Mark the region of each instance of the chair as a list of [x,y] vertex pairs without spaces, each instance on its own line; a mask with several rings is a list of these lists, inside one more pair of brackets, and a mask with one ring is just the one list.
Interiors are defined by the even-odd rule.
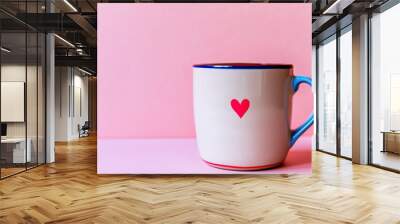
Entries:
[[79,138],[84,137],[85,137],[89,136],[89,132],[90,126],[89,121],[85,121],[85,122],[82,126],[78,125],[79,137]]

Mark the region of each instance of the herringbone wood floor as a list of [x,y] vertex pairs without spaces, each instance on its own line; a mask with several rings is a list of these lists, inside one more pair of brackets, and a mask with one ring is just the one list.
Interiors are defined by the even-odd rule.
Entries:
[[0,181],[0,223],[180,223],[344,223],[400,223],[400,175],[375,168],[366,166],[353,165],[348,161],[318,152],[313,153],[313,172],[312,176],[298,175],[278,175],[258,176],[240,175],[212,176],[204,175],[174,176],[137,176],[133,175],[115,176],[100,176],[96,174],[96,140],[92,137],[79,141],[57,145],[57,163],[40,167],[7,179]]

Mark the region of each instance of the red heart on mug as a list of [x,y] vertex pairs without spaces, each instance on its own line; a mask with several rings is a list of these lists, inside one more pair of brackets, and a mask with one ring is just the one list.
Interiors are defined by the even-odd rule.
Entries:
[[250,105],[250,103],[248,99],[244,99],[240,102],[236,99],[232,99],[231,102],[231,106],[232,108],[240,118],[242,118],[248,110]]

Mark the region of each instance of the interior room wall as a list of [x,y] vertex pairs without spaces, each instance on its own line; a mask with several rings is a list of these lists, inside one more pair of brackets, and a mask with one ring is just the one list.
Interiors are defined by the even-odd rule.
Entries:
[[[15,64],[6,64],[1,66],[1,76],[2,74],[1,81],[3,82],[14,81],[18,81],[25,82],[25,78],[26,70],[27,68],[27,77],[28,81],[27,94],[28,99],[27,100],[27,104],[29,101],[29,105],[27,105],[32,111],[37,109],[38,103],[37,105],[36,81],[37,83],[36,76],[36,66],[29,66],[25,67],[25,65]],[[7,122],[7,137],[25,137],[25,122]],[[28,129],[28,133],[36,133],[36,123],[34,125],[28,122],[36,122],[37,119],[37,113],[27,113]],[[41,68],[39,66],[39,72],[41,72]],[[30,87],[35,86],[35,89]],[[43,103],[41,100],[39,103]],[[6,109],[5,107],[1,110]],[[39,105],[40,108],[42,105]]]
[[86,121],[88,121],[88,77],[86,76],[82,76],[81,72],[76,73],[78,70],[75,69],[74,74],[74,80],[73,84],[74,90],[73,95],[74,93],[73,100],[72,116],[71,123],[72,121],[71,128],[72,126],[71,132],[72,138],[76,138],[79,137],[78,126],[78,125],[82,126],[85,122]]
[[78,125],[83,125],[85,121],[88,121],[89,114],[88,109],[89,100],[88,97],[88,77],[86,76],[76,68],[70,67],[56,67],[55,88],[55,118],[56,128],[55,141],[67,141],[79,138]]
[[[27,137],[30,151],[27,155],[32,155],[30,161],[34,163],[38,162],[43,164],[44,160],[43,152],[44,148],[44,132],[43,130],[44,124],[41,119],[38,120],[38,114],[43,116],[44,100],[44,96],[40,93],[44,93],[44,86],[42,82],[42,66],[28,65],[17,63],[10,63],[1,65],[1,82],[24,82],[26,85],[26,109],[22,108],[26,114],[26,120],[23,122],[3,122],[7,124],[7,138],[23,138]],[[7,110],[7,108],[1,108],[1,110]],[[39,162],[35,160],[40,159]],[[39,153],[39,156],[36,154]]]
[[69,85],[70,81],[69,68],[67,67],[56,67],[55,70],[55,127],[55,141],[68,141],[69,124],[67,120],[70,115],[69,106]]

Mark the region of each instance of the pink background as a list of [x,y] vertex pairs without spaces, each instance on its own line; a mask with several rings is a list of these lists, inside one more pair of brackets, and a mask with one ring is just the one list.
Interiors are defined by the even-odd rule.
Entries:
[[[265,4],[261,3],[245,4],[146,4],[99,4],[98,12],[98,149],[99,173],[135,173],[145,163],[120,163],[122,158],[137,158],[137,143],[125,143],[127,139],[140,139],[191,138],[195,137],[192,103],[192,65],[202,63],[237,62],[284,63],[294,64],[295,74],[311,74],[311,4]],[[312,110],[312,95],[310,87],[302,86],[294,98],[292,126],[297,126],[304,121]],[[148,157],[140,157],[142,161],[156,157],[157,150],[167,150],[157,143],[139,150],[142,154],[151,153]],[[160,173],[169,173],[168,169],[160,168]],[[124,141],[123,148],[117,141]],[[304,147],[309,155],[309,148]],[[305,134],[310,135],[311,130]]]

